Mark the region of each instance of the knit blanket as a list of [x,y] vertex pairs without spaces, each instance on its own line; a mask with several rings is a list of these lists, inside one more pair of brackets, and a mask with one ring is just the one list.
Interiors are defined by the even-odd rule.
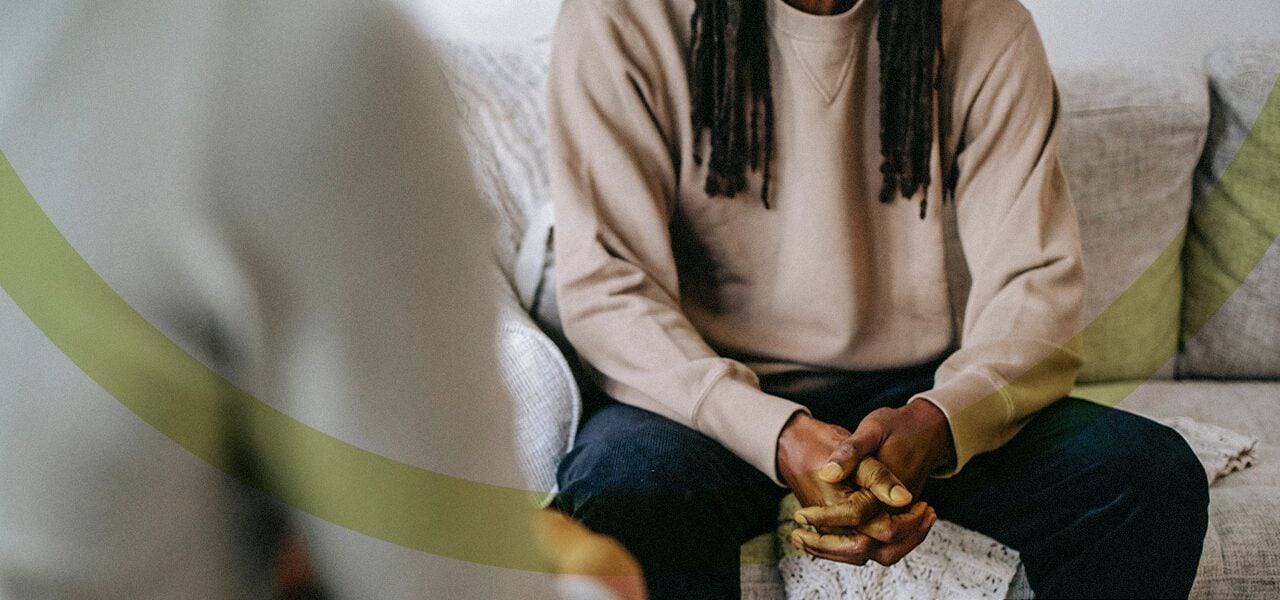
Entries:
[[1186,439],[1204,468],[1210,485],[1230,474],[1244,469],[1254,464],[1256,458],[1254,450],[1258,442],[1257,438],[1182,416],[1156,420],[1176,430]]

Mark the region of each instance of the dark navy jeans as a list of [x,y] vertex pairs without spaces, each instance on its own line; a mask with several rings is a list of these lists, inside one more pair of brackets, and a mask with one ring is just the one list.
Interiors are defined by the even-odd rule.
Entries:
[[[1195,577],[1207,524],[1208,491],[1205,473],[1185,441],[1175,431],[1137,415],[1068,397],[1039,413],[1014,439],[1000,449],[976,457],[955,477],[929,480],[921,498],[936,508],[939,517],[985,534],[1019,551],[1037,597],[1186,597]],[[738,598],[739,545],[775,527],[777,504],[785,490],[710,438],[648,411],[601,398],[592,408],[558,474],[561,492],[554,505],[597,531],[618,538],[642,563],[653,599]],[[875,408],[900,405],[916,393],[932,387],[932,365],[874,373],[849,373],[822,387],[790,396],[820,419],[852,429]]]

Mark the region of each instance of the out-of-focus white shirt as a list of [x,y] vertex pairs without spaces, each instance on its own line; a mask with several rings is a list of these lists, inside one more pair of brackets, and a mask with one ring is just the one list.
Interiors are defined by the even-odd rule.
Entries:
[[[398,461],[487,483],[520,486],[507,403],[491,355],[492,312],[485,270],[487,217],[471,186],[468,165],[454,130],[452,101],[420,36],[389,3],[341,0],[226,2],[0,0],[0,148],[42,208],[79,253],[132,307],[187,352],[254,396],[321,431]],[[0,293],[0,598],[238,599],[268,596],[274,540],[259,523],[274,501],[210,467],[143,422],[92,381],[38,330],[7,294]],[[492,568],[409,550],[300,514],[326,587],[338,598],[528,598],[549,595],[550,575]]]

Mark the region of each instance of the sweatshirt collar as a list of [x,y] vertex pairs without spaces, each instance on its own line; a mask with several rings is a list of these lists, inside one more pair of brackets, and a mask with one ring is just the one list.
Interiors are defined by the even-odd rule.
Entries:
[[830,15],[818,15],[805,12],[790,5],[784,0],[767,0],[767,19],[774,30],[795,39],[814,41],[838,41],[852,37],[862,24],[869,21],[874,17],[877,0],[858,0],[852,8],[841,13]]

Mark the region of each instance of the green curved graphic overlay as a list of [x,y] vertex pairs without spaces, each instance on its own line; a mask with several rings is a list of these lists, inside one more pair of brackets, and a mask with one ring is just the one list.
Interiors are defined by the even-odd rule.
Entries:
[[[37,327],[88,376],[141,419],[203,461],[302,511],[365,535],[424,552],[487,565],[533,571],[549,571],[549,564],[538,551],[530,519],[539,497],[530,491],[484,484],[418,468],[351,445],[292,418],[239,389],[181,349],[130,307],[75,251],[33,199],[6,158],[0,152],[0,285]],[[246,461],[235,440],[251,440],[252,461]]]

